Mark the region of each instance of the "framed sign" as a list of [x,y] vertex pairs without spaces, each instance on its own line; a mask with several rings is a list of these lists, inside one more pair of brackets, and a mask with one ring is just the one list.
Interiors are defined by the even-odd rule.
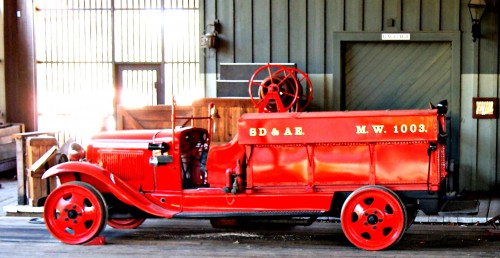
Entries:
[[473,98],[473,118],[480,119],[497,119],[498,117],[498,98],[484,98],[477,97]]

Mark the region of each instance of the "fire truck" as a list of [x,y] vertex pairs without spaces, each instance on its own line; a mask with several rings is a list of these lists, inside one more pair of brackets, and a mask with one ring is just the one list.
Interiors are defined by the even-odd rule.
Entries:
[[[225,221],[248,222],[283,222],[309,225],[323,217],[339,218],[344,235],[353,245],[366,250],[382,250],[395,245],[414,220],[419,209],[427,213],[435,212],[439,201],[440,186],[446,176],[446,100],[425,110],[334,111],[312,112],[303,111],[312,100],[312,85],[307,75],[298,69],[269,64],[257,70],[249,81],[249,94],[259,112],[243,114],[239,119],[237,136],[228,143],[212,145],[213,117],[187,117],[191,119],[209,119],[209,129],[188,126],[154,130],[131,130],[103,132],[95,136],[85,152],[77,149],[70,157],[70,161],[51,167],[42,178],[57,177],[61,184],[48,195],[44,205],[44,218],[48,231],[57,239],[66,244],[85,244],[97,238],[106,225],[120,229],[137,228],[148,218],[187,219],[209,219],[214,226],[223,225]],[[173,109],[172,122],[179,118]]]

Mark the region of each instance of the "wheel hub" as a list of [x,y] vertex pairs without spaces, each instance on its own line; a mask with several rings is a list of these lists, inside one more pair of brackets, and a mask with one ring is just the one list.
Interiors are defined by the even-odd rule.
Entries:
[[77,211],[72,209],[73,210],[69,210],[68,212],[68,216],[70,219],[74,219],[78,217],[78,213]]
[[375,214],[370,214],[372,215],[369,215],[367,220],[370,225],[374,225],[377,224],[379,219],[378,218]]

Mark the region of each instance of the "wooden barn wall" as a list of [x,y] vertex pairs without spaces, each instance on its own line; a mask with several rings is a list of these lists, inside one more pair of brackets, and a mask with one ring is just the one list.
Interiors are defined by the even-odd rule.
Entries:
[[456,122],[454,130],[456,142],[453,148],[454,169],[459,183],[456,190],[495,190],[500,186],[499,149],[500,142],[498,136],[500,132],[497,119],[479,120],[472,118],[472,97],[498,97],[500,80],[499,73],[499,46],[498,33],[499,23],[498,10],[499,0],[486,0],[488,6],[482,21],[482,38],[474,44],[472,40],[470,15],[467,6],[469,0],[206,0],[201,3],[205,25],[211,23],[217,18],[220,22],[220,44],[218,50],[206,50],[202,64],[206,83],[206,96],[215,97],[215,85],[220,63],[247,62],[267,62],[296,63],[298,68],[309,74],[315,88],[313,106],[313,110],[340,110],[341,87],[338,78],[334,77],[340,57],[334,48],[336,33],[340,35],[388,32],[406,32],[418,34],[422,37],[429,33],[425,40],[439,41],[441,35],[459,35],[458,43],[454,43],[453,48],[458,48],[460,58],[452,59],[460,74],[452,86],[455,91],[456,101],[452,105],[451,116]]

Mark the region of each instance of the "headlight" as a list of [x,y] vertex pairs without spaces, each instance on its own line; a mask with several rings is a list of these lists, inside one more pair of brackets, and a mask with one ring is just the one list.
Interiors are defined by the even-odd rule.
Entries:
[[68,157],[69,161],[79,161],[85,158],[85,151],[83,147],[77,143],[73,142],[74,143],[71,143],[68,149]]

